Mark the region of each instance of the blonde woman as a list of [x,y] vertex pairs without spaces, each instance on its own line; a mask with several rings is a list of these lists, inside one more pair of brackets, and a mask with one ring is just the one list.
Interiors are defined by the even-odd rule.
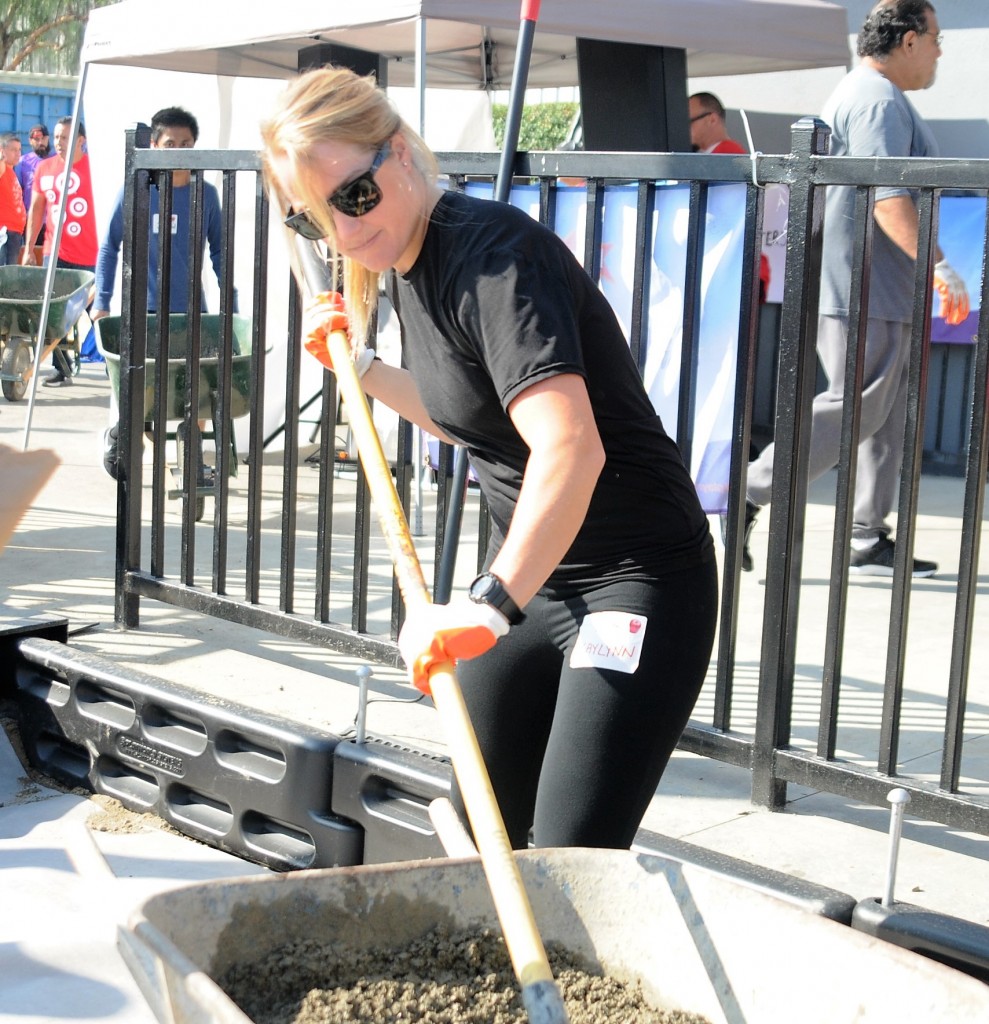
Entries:
[[[619,325],[605,298],[556,235],[513,207],[440,188],[434,158],[373,82],[342,69],[324,68],[298,77],[262,129],[264,165],[271,195],[289,228],[311,239],[324,239],[343,266],[346,318],[365,392],[434,435],[465,447],[490,508],[493,528],[484,571],[465,594],[407,619],[398,642],[416,683],[426,690],[431,660],[457,657],[460,682],[512,843],[524,848],[531,830],[536,845],[628,848],[692,710],[708,666],[716,618],[717,588],[713,544],[691,480],[647,397]],[[383,273],[401,326],[404,370],[376,360],[364,344]],[[340,321],[332,303],[323,299],[310,308],[307,348],[318,347],[321,332]]]

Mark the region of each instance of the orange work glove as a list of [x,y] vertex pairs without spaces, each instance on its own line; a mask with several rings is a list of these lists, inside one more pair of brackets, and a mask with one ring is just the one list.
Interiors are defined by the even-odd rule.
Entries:
[[[305,309],[303,328],[303,343],[306,350],[316,358],[325,367],[330,370],[334,369],[328,346],[329,334],[339,331],[349,334],[349,323],[346,313],[342,296],[336,292],[324,292],[318,294]],[[358,377],[362,378],[375,358],[374,349],[363,348],[355,356],[354,361]]]
[[942,318],[949,324],[956,325],[965,321],[970,311],[970,303],[965,284],[963,280],[947,261],[942,259],[934,267],[933,281],[940,297]]
[[492,606],[460,598],[449,604],[435,605],[424,601],[410,610],[399,637],[399,649],[410,671],[412,683],[426,694],[430,694],[429,675],[436,664],[475,657],[491,649],[499,638],[508,632],[509,624],[504,615]]

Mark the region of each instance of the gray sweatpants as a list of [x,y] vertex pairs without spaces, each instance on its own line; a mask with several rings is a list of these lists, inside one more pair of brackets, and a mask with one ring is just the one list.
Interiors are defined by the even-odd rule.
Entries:
[[[894,506],[903,453],[910,337],[910,324],[869,318],[867,331],[853,523],[853,539],[877,538],[891,532],[886,520]],[[809,480],[814,480],[838,464],[839,455],[848,324],[844,317],[820,316],[818,327],[818,353],[830,384],[826,391],[814,397],[809,463]],[[747,499],[755,505],[765,505],[771,498],[774,445],[769,445],[748,468]]]

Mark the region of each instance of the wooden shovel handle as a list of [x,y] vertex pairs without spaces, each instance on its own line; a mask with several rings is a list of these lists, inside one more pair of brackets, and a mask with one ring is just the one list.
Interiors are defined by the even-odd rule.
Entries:
[[[514,970],[523,989],[536,982],[553,982],[553,977],[503,821],[452,663],[437,665],[430,674],[431,693],[446,732],[455,771]],[[352,361],[350,344],[344,332],[333,332],[328,343],[333,366],[371,494],[387,542],[402,596],[407,606],[430,599],[408,524],[364,393]],[[560,1001],[560,1014],[553,1015],[562,1024],[567,1020]]]

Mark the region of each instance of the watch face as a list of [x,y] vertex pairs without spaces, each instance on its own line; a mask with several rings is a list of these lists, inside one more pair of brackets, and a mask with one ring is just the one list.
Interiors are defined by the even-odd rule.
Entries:
[[498,581],[490,575],[484,574],[475,579],[470,588],[470,597],[476,600],[482,600],[490,595],[498,586]]
[[476,603],[488,604],[503,614],[510,624],[517,624],[523,620],[524,616],[505,588],[501,580],[495,575],[486,571],[476,578],[469,587],[468,594],[469,598]]

